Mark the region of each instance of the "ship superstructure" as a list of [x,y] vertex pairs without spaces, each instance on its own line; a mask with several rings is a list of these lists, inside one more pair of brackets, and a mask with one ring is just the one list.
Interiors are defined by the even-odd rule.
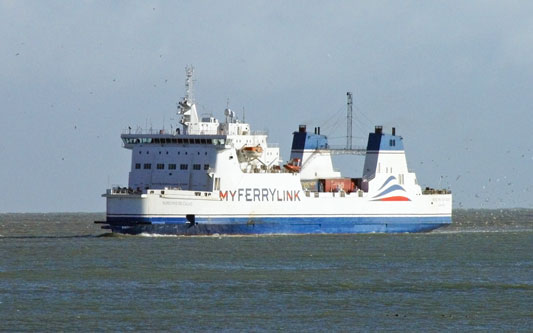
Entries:
[[408,170],[403,144],[403,138],[394,132],[387,135],[379,125],[369,135],[367,147],[358,151],[366,154],[363,173],[360,178],[346,178],[334,169],[327,137],[317,128],[310,133],[303,124],[294,132],[290,158],[285,164],[281,161],[279,147],[268,143],[266,133],[251,131],[249,124],[240,121],[229,107],[224,111],[225,120],[220,122],[212,116],[199,118],[192,93],[193,68],[186,68],[186,96],[179,102],[180,128],[170,134],[162,130],[156,133],[128,132],[121,135],[125,147],[133,152],[128,186],[109,189],[105,195],[107,202],[107,217],[103,227],[119,233],[202,234],[353,233],[368,232],[408,232],[427,231],[451,223],[451,194],[445,190],[421,189],[414,173]]

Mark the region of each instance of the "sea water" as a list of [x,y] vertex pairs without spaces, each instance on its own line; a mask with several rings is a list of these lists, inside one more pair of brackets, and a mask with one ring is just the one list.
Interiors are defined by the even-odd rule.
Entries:
[[103,214],[0,214],[0,331],[212,331],[373,331],[380,330],[403,331],[460,331],[464,330],[533,331],[533,210],[456,210],[454,214],[454,225],[425,234],[385,234],[229,237],[220,235],[200,237],[109,236],[92,221],[104,219]]

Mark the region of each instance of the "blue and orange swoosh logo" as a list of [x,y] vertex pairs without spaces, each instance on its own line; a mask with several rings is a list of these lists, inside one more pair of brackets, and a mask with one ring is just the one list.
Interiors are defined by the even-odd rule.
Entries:
[[[401,186],[397,184],[392,184],[392,185],[373,197],[373,201],[411,201],[408,197],[401,195],[385,196],[388,194],[394,191],[401,191],[406,192],[406,190]],[[386,186],[392,182],[390,181],[396,180],[396,177],[392,176],[390,176],[384,183],[380,188],[379,190],[381,190]]]

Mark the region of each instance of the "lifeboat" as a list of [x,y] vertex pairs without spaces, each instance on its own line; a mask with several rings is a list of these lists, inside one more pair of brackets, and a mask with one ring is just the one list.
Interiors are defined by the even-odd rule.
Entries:
[[260,154],[263,152],[263,148],[259,145],[255,146],[246,146],[241,149],[245,152],[251,153]]
[[298,158],[294,158],[286,164],[285,163],[284,168],[291,172],[297,173],[300,172],[301,168],[300,164],[301,160]]
[[243,146],[245,147],[241,148],[241,152],[248,158],[257,158],[262,155],[263,151],[263,148],[259,145],[255,146]]

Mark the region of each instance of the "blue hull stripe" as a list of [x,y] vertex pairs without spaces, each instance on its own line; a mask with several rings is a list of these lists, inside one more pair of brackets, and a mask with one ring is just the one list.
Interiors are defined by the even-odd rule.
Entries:
[[378,232],[383,233],[423,232],[432,230],[450,224],[451,216],[381,217],[256,217],[252,218],[236,217],[208,217],[196,216],[193,224],[184,217],[121,217],[107,216],[107,223],[113,232],[129,234],[149,233],[160,234],[187,235],[232,234],[311,234],[328,233],[335,234],[368,233]]

